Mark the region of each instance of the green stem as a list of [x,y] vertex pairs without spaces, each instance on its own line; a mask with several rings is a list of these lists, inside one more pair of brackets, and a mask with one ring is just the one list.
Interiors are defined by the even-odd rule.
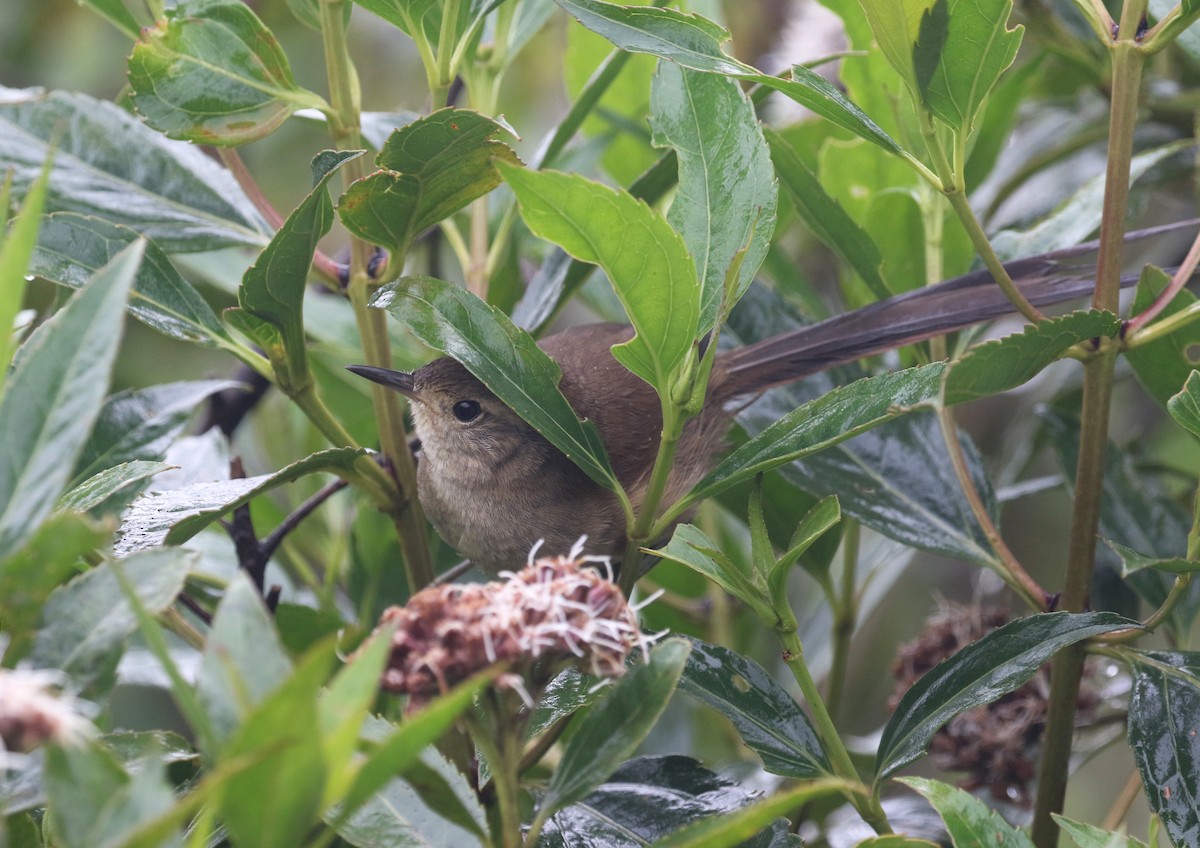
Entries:
[[[794,629],[777,631],[783,650],[783,659],[792,673],[811,712],[816,729],[835,775],[851,783],[860,783],[857,772],[829,714],[804,659],[802,643]],[[877,798],[873,794],[870,798],[848,792],[847,797],[865,821],[879,834],[893,833]]]
[[[663,429],[653,470],[642,502],[638,508],[637,517],[629,531],[629,541],[623,562],[633,565],[639,547],[652,541],[657,509],[668,482],[685,419],[667,399],[662,403]],[[627,567],[622,569],[618,582],[626,596],[630,594],[639,575],[637,567]]]
[[861,541],[861,526],[856,520],[846,519],[843,525],[843,563],[839,597],[834,607],[832,630],[833,650],[828,682],[827,708],[832,717],[838,715],[845,688],[850,643],[857,623],[858,606],[856,573]]
[[1183,309],[1136,332],[1126,338],[1126,349],[1134,349],[1143,345],[1151,343],[1173,333],[1200,318],[1200,300],[1191,304]]
[[456,29],[451,25],[459,16],[461,0],[443,0],[443,11],[436,52],[437,78],[431,85],[435,108],[441,105],[446,105],[446,95],[453,80],[453,64],[454,46],[451,41]]
[[[1098,530],[1116,345],[1103,339],[1101,352],[1085,365],[1082,417],[1066,580],[1059,607],[1069,612],[1083,612],[1088,606]],[[1047,721],[1032,831],[1033,840],[1037,848],[1055,848],[1059,830],[1051,815],[1061,812],[1066,791],[1069,761],[1073,740],[1078,690],[1086,648],[1081,644],[1064,650],[1055,659],[1052,668]]]
[[493,688],[483,695],[483,708],[489,713],[491,721],[485,722],[467,712],[467,723],[471,731],[471,737],[492,768],[492,784],[496,789],[497,811],[499,816],[500,840],[498,844],[504,848],[521,848],[523,841],[521,833],[521,818],[519,806],[517,769],[519,758],[511,757],[509,737],[503,717],[500,713],[500,700],[496,696]]

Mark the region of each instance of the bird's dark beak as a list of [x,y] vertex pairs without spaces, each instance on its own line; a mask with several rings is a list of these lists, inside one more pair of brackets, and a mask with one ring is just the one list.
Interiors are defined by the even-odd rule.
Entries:
[[412,373],[371,366],[359,365],[345,366],[350,371],[372,381],[397,391],[413,400],[421,400],[415,389]]

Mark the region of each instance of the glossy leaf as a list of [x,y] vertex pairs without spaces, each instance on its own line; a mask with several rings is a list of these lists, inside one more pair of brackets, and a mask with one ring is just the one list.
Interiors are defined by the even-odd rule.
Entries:
[[74,487],[60,498],[56,508],[60,510],[71,510],[79,512],[119,512],[121,508],[105,510],[105,505],[124,492],[128,492],[154,475],[175,467],[166,463],[141,460],[134,460],[100,471]]
[[197,560],[194,554],[178,550],[146,552],[119,563],[107,562],[88,571],[51,593],[43,612],[44,625],[37,635],[31,658],[38,667],[56,668],[68,673],[78,683],[94,684],[109,677],[114,670],[126,640],[138,627],[137,616],[130,606],[113,571],[118,567],[133,586],[142,605],[153,614],[158,614],[171,605],[182,590],[185,577]]
[[11,181],[8,174],[0,178],[4,186],[0,193],[0,393],[2,393],[9,365],[12,360],[13,332],[17,316],[24,305],[27,276],[31,259],[42,223],[42,212],[45,204],[50,164],[49,160],[27,192],[19,211],[12,221],[8,220],[8,193],[11,188]]
[[79,514],[59,513],[48,518],[41,524],[21,548],[0,561],[0,620],[4,620],[4,629],[10,640],[8,647],[0,655],[8,668],[29,649],[36,625],[51,592],[79,571],[84,556],[106,544],[111,533]]
[[210,145],[234,146],[258,139],[275,130],[297,107],[323,108],[323,99],[296,85],[285,54],[274,36],[248,6],[239,0],[183,0],[152,28],[145,28],[129,59],[129,78],[133,104],[149,125],[174,138]]
[[1156,558],[1143,555],[1132,549],[1113,541],[1106,539],[1101,540],[1121,559],[1122,567],[1122,576],[1126,577],[1142,569],[1151,568],[1168,573],[1179,574],[1192,573],[1200,570],[1200,562],[1192,561],[1185,558]]
[[[537,844],[538,848],[576,848],[583,845],[605,846],[609,848],[641,848],[658,840],[686,837],[680,830],[689,826],[701,827],[719,817],[738,814],[754,802],[755,796],[746,789],[682,756],[638,757],[625,763],[602,785],[577,804],[560,811],[548,821]],[[771,815],[767,820],[768,828],[754,835],[754,830],[741,835],[741,844],[747,848],[796,848],[802,844],[796,836],[789,833],[785,822]],[[809,786],[824,786],[823,781]]]
[[1010,825],[995,811],[989,808],[984,802],[965,791],[934,780],[919,778],[901,778],[900,781],[925,797],[941,816],[955,848],[973,848],[978,845],[990,848],[1034,848],[1028,836]]
[[394,130],[375,160],[380,170],[352,184],[338,201],[338,212],[344,225],[356,236],[382,246],[403,257],[412,241],[422,232],[495,188],[501,180],[495,166],[499,161],[519,165],[519,159],[508,145],[496,139],[499,134],[512,132],[506,126],[471,110],[446,108]]
[[301,844],[321,813],[319,808],[326,777],[321,740],[315,730],[319,725],[317,697],[335,658],[329,641],[309,651],[292,674],[247,716],[222,751],[222,761],[230,764],[244,757],[257,760],[224,783],[217,807],[234,844],[264,848],[292,848]]
[[536,736],[557,722],[577,712],[602,697],[606,687],[596,685],[601,681],[590,676],[586,676],[574,669],[567,669],[557,675],[546,687],[539,699],[529,723],[528,737]]
[[689,643],[678,638],[659,643],[651,651],[648,661],[629,670],[588,713],[587,720],[566,744],[561,760],[540,803],[538,815],[543,817],[581,799],[610,776],[633,752],[654,726],[678,684],[690,649]]
[[674,10],[643,6],[626,6],[595,0],[556,0],[558,4],[585,26],[603,36],[624,50],[654,55],[696,70],[724,75],[759,83],[781,92],[835,124],[894,153],[903,152],[898,144],[834,86],[805,67],[795,66],[791,80],[763,74],[725,54],[720,46],[729,39],[729,31],[703,17]]
[[1168,400],[1167,404],[1168,410],[1177,423],[1194,434],[1200,437],[1200,371],[1193,370],[1188,377],[1182,389]]
[[[221,344],[232,345],[232,341],[212,309],[191,284],[184,280],[158,245],[149,243],[135,279],[129,309],[134,316],[160,332],[178,339],[213,346]],[[101,219],[70,212],[59,212],[47,217],[40,232],[30,268],[31,273],[73,288],[81,288],[95,272],[139,236],[133,229]]]
[[104,470],[135,461],[159,461],[165,457],[168,449],[193,417],[198,406],[214,393],[243,385],[232,381],[214,380],[174,383],[118,392],[106,399],[73,473],[73,480],[81,481]]
[[691,524],[681,524],[676,527],[671,539],[667,545],[653,552],[657,556],[670,561],[679,563],[703,575],[752,608],[757,616],[765,622],[774,622],[774,616],[769,607],[765,582],[755,573],[747,573],[737,566],[702,530]]
[[1053,815],[1054,819],[1061,831],[1067,834],[1079,848],[1147,848],[1145,843],[1121,833],[1107,831],[1093,825],[1071,820],[1059,815]]
[[1125,655],[1132,665],[1134,679],[1128,717],[1128,740],[1141,775],[1150,809],[1159,816],[1174,846],[1196,845],[1200,838],[1200,738],[1194,717],[1200,713],[1200,654],[1178,652],[1130,652]]
[[121,558],[137,551],[164,544],[175,545],[182,543],[225,514],[262,493],[312,473],[348,469],[365,451],[359,448],[335,448],[313,454],[274,473],[255,477],[193,484],[183,488],[145,494],[135,501],[126,514],[113,552]]
[[[216,743],[223,747],[253,709],[288,678],[293,667],[284,650],[271,617],[258,592],[244,572],[239,572],[229,584],[214,616],[195,684],[196,694],[209,719]],[[206,752],[212,757],[218,750]]]
[[334,218],[333,206],[327,191],[328,180],[346,163],[361,155],[361,151],[337,152],[325,151],[313,159],[314,187],[301,203],[291,212],[271,241],[244,275],[238,294],[238,301],[242,311],[276,328],[280,332],[284,361],[280,361],[277,351],[267,350],[277,375],[293,390],[298,390],[309,379],[303,318],[303,302],[309,269],[320,239],[331,230]]
[[931,669],[904,694],[883,731],[877,755],[876,780],[882,780],[923,755],[935,733],[953,717],[975,707],[987,704],[1025,684],[1058,650],[1093,636],[1114,631],[1141,627],[1137,622],[1106,612],[1076,614],[1058,612],[1039,614],[1016,620],[986,635]]
[[1077,344],[1098,337],[1114,338],[1122,326],[1121,318],[1111,313],[1094,309],[1047,320],[1035,325],[1027,325],[1022,332],[976,346],[960,359],[952,363],[945,376],[943,400],[948,406],[990,396],[1024,384]]
[[726,457],[697,487],[688,498],[689,502],[697,501],[763,472],[837,444],[874,426],[932,403],[936,397],[945,366],[941,362],[866,378],[836,389],[802,406],[780,419]]
[[856,272],[877,299],[887,298],[891,293],[881,274],[882,256],[870,234],[859,226],[834,197],[830,195],[788,142],[777,132],[766,129],[765,134],[778,177],[793,205],[805,223],[823,243],[831,249]]
[[793,697],[760,666],[752,660],[726,648],[694,640],[679,686],[680,690],[715,709],[731,721],[746,744],[762,758],[764,768],[772,773],[795,778],[811,778],[829,776],[831,770],[818,737],[810,722]]
[[269,238],[266,224],[229,173],[192,144],[169,140],[120,107],[79,93],[24,91],[0,88],[0,160],[15,166],[17,186],[28,185],[39,172],[53,145],[55,166],[50,178],[49,211],[73,211],[123,224],[150,239],[169,254],[203,251],[236,245],[263,246]]
[[685,69],[671,63],[660,63],[651,88],[651,121],[655,146],[675,148],[679,161],[679,187],[667,220],[681,233],[695,262],[701,281],[699,333],[711,330],[725,295],[725,279],[738,251],[746,250],[737,271],[736,286],[726,299],[731,307],[751,283],[766,254],[774,231],[777,190],[770,155],[752,104],[734,79]]
[[460,287],[426,276],[404,278],[381,289],[371,304],[384,309],[414,333],[424,343],[451,356],[487,385],[496,395],[597,482],[610,488],[617,482],[595,423],[580,421],[557,386],[562,373],[558,365],[538,347],[530,335],[514,326],[505,314]]
[[75,295],[63,308],[38,329],[25,344],[0,403],[0,513],[0,558],[9,554],[28,538],[51,510],[66,485],[75,459],[79,454],[99,412],[123,328],[125,305],[141,256],[141,243],[125,250],[95,276],[89,286]]
[[502,166],[501,171],[516,196],[523,218],[534,234],[560,245],[575,258],[599,265],[606,273],[636,332],[634,338],[611,349],[617,361],[660,391],[668,391],[673,370],[683,362],[697,336],[700,291],[695,266],[684,241],[661,216],[630,195],[571,174],[532,171]]

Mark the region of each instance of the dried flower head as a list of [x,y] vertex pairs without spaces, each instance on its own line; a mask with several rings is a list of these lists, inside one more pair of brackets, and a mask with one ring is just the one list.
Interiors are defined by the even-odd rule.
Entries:
[[[1024,805],[1029,802],[1028,784],[1036,777],[1038,746],[1045,728],[1049,686],[1048,668],[1044,667],[1025,684],[991,703],[956,716],[935,734],[930,747],[930,756],[939,768],[967,773],[964,789],[987,788],[995,799]],[[934,666],[1011,620],[1007,611],[1002,608],[943,603],[915,640],[901,646],[891,669],[897,681],[889,704],[893,709],[907,690]],[[1078,697],[1079,720],[1087,721],[1100,702],[1095,689],[1086,675]]]
[[54,691],[59,678],[54,672],[0,669],[0,768],[11,759],[9,755],[26,753],[46,743],[71,744],[91,734],[94,728],[81,713],[82,704],[70,695]]
[[482,584],[434,586],[417,593],[405,606],[386,609],[380,623],[395,625],[390,658],[382,680],[383,689],[424,698],[446,691],[452,685],[499,661],[511,665],[507,683],[517,689],[536,665],[543,671],[570,665],[595,676],[612,677],[622,675],[626,658],[635,647],[647,648],[648,640],[639,629],[635,612],[616,585],[589,564],[607,561],[581,556],[579,544],[569,555],[534,559],[520,572],[503,572],[499,581]]

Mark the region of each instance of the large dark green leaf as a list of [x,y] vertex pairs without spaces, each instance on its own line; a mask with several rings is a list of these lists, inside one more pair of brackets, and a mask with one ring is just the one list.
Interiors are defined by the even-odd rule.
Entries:
[[960,359],[953,362],[945,377],[943,402],[952,405],[990,396],[1018,386],[1030,380],[1076,344],[1098,337],[1114,337],[1123,325],[1118,316],[1108,312],[1091,310],[1075,313],[1027,326],[1022,333],[1011,335],[976,346]]
[[242,0],[183,0],[152,28],[145,28],[129,59],[129,78],[134,106],[153,127],[174,138],[211,145],[234,146],[261,138],[276,129],[296,108],[321,108],[326,105],[320,97],[297,86],[285,55],[274,35]]
[[668,391],[673,370],[681,364],[696,340],[699,317],[699,283],[694,262],[684,241],[661,216],[626,192],[618,191],[570,173],[537,172],[502,165],[501,172],[516,196],[525,222],[535,234],[559,245],[575,258],[599,265],[607,274],[636,331],[634,338],[611,349],[616,360],[661,392]]
[[771,469],[830,447],[882,423],[933,403],[936,398],[945,366],[941,362],[862,379],[847,386],[837,388],[785,415],[729,455],[702,481],[687,499],[694,502]]
[[335,448],[313,454],[274,473],[255,477],[193,484],[183,488],[145,494],[132,505],[124,518],[114,550],[117,556],[127,556],[131,553],[165,544],[174,545],[182,543],[228,512],[266,491],[318,471],[335,471],[347,469],[366,452],[359,448]]
[[332,227],[334,216],[333,206],[327,190],[328,180],[347,162],[361,155],[361,151],[339,152],[325,151],[313,159],[314,186],[308,195],[288,216],[268,245],[244,275],[238,295],[239,304],[243,312],[274,327],[279,333],[282,351],[263,345],[279,377],[287,379],[289,389],[298,390],[308,379],[303,320],[303,303],[309,268],[319,241]]
[[624,6],[596,0],[557,0],[560,6],[583,24],[625,50],[654,55],[696,70],[724,75],[759,83],[781,92],[841,127],[894,153],[903,152],[898,144],[834,86],[808,69],[798,66],[793,69],[793,79],[784,79],[764,74],[726,55],[720,45],[730,38],[728,31],[703,17],[674,10],[640,6]]
[[264,246],[269,238],[267,226],[230,174],[193,145],[167,139],[118,106],[75,93],[0,89],[0,161],[15,166],[17,186],[29,185],[47,159],[53,141],[55,166],[50,178],[49,211],[72,211],[125,224],[171,253],[203,251],[234,245]]
[[0,547],[0,559],[9,554],[28,538],[52,509],[70,477],[72,467],[99,412],[122,331],[126,302],[142,253],[140,243],[125,250],[95,276],[89,285],[71,298],[67,305],[37,330],[23,348],[0,403]]
[[43,612],[44,625],[37,635],[31,659],[37,666],[61,669],[82,685],[97,683],[112,675],[127,638],[138,628],[137,617],[126,598],[113,569],[119,568],[132,585],[145,608],[156,614],[170,606],[183,588],[184,579],[196,560],[196,555],[181,550],[148,551],[118,563],[108,562],[86,572],[51,594]]
[[667,219],[681,233],[693,257],[701,280],[699,331],[703,333],[712,327],[725,294],[726,276],[736,255],[745,250],[727,305],[732,306],[752,281],[767,252],[775,226],[777,191],[770,155],[752,105],[736,81],[722,76],[697,72],[666,62],[660,64],[651,89],[651,119],[654,145],[675,148],[679,162],[679,187]]
[[[155,329],[175,338],[207,345],[232,347],[233,343],[210,306],[173,266],[166,255],[157,245],[150,243],[135,279],[129,309],[133,315]],[[49,215],[42,224],[29,272],[63,285],[81,289],[94,273],[120,251],[139,237],[133,229],[101,219],[70,212],[62,212]]]
[[214,393],[242,385],[235,382],[214,380],[175,383],[119,392],[106,399],[72,475],[74,481],[81,481],[102,471],[132,461],[157,461],[164,458],[168,449],[194,415],[198,406]]
[[718,711],[731,721],[747,746],[759,754],[767,771],[789,777],[810,778],[829,775],[830,768],[819,740],[807,717],[791,695],[754,661],[726,648],[694,640],[679,689]]
[[495,166],[497,162],[520,163],[510,147],[496,138],[501,132],[511,132],[506,126],[471,110],[447,108],[415,121],[393,132],[375,160],[380,170],[352,184],[338,201],[338,212],[344,224],[353,234],[403,256],[416,236],[501,183]]
[[1039,614],[1011,622],[961,650],[929,671],[906,692],[884,729],[877,754],[876,781],[882,780],[923,755],[934,734],[953,717],[975,707],[987,704],[1025,683],[1046,662],[1062,648],[1096,635],[1140,626],[1136,622],[1108,612],[1074,614],[1059,612]]
[[603,782],[632,754],[654,726],[678,684],[690,649],[689,642],[673,638],[654,647],[646,663],[633,666],[587,714],[587,719],[566,745],[562,758],[540,803],[538,815],[543,818],[567,805],[578,801]]
[[938,781],[919,778],[904,778],[900,780],[928,799],[942,818],[955,848],[1033,848],[1033,844],[1025,834],[1010,825],[995,811],[990,808],[981,800],[963,790]]
[[[672,835],[684,827],[743,810],[755,800],[751,792],[701,766],[697,761],[682,756],[638,757],[622,765],[608,780],[580,802],[558,812],[547,822],[536,848],[573,848],[584,845],[604,846],[608,848],[640,848]],[[788,834],[786,825],[781,821],[756,835],[744,834],[740,844],[749,848],[791,848],[802,844],[796,836]]]
[[1127,653],[1134,673],[1134,685],[1129,707],[1128,736],[1151,809],[1160,817],[1174,846],[1188,846],[1200,843],[1200,740],[1195,719],[1200,713],[1200,653],[1138,652]]
[[457,286],[429,277],[409,277],[382,288],[372,304],[386,309],[426,344],[449,355],[462,364],[593,479],[611,488],[616,480],[595,424],[579,420],[557,386],[561,373],[557,364],[538,348],[531,336],[514,326],[505,314]]
[[[1200,343],[1200,323],[1192,322],[1148,344],[1140,345],[1128,351],[1126,355],[1140,383],[1159,403],[1166,404],[1185,384],[1198,364],[1195,354],[1196,345]],[[1136,315],[1147,309],[1170,282],[1170,276],[1160,269],[1148,264],[1143,269],[1131,312]],[[1175,295],[1160,315],[1161,320],[1195,304],[1197,297],[1184,287]]]

